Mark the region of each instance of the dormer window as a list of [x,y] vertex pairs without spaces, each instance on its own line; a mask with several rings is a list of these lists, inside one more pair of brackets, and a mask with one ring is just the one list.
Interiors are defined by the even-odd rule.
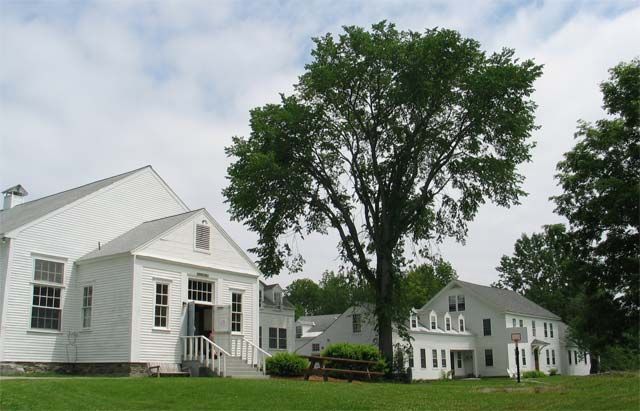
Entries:
[[416,313],[412,313],[410,319],[410,327],[413,329],[417,328],[418,322],[417,314]]
[[196,224],[195,235],[195,250],[210,252],[210,226],[207,225],[206,221],[202,220],[204,221],[200,224]]
[[437,317],[435,313],[431,313],[430,316],[430,326],[431,330],[436,330],[437,328]]
[[465,321],[463,316],[461,314],[459,317],[459,332],[464,332],[465,330]]
[[445,327],[446,331],[450,331],[451,329],[451,318],[447,315],[445,318]]
[[282,293],[280,292],[274,292],[274,301],[277,307],[280,308],[282,304]]

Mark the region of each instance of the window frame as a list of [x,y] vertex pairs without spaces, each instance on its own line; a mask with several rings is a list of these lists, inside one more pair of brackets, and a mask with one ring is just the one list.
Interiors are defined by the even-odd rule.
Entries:
[[[93,311],[94,289],[94,284],[87,284],[82,287],[81,313],[81,325],[83,330],[91,330],[93,323]],[[89,300],[89,304],[87,306],[87,296],[84,292],[88,289],[90,289],[90,295],[88,296]],[[90,313],[88,314],[89,321],[87,326],[85,321],[87,317],[86,312]]]
[[438,350],[436,349],[432,349],[432,367],[435,369],[439,368],[438,365]]
[[551,365],[550,362],[550,356],[549,349],[544,350],[546,351],[546,365]]
[[445,316],[445,331],[451,331],[451,319],[450,314],[449,316],[448,313]]
[[548,338],[548,327],[547,322],[545,322],[543,323],[544,333],[544,337],[547,338]]
[[457,295],[457,311],[460,312],[466,311],[466,301],[464,293],[459,295]]
[[352,333],[357,334],[361,333],[362,331],[362,315],[359,313],[353,313],[352,316]]
[[[158,279],[155,279],[153,283],[154,285],[154,294],[153,317],[153,329],[162,330],[169,330],[170,318],[170,312],[171,290],[171,281]],[[158,304],[158,285],[165,286],[167,287],[166,298],[166,305]],[[165,319],[165,326],[157,325],[156,319],[163,317],[158,317],[156,309],[158,307],[162,307],[166,308]]]
[[[492,336],[492,331],[491,318],[485,318],[487,319],[483,319],[483,336]],[[488,323],[488,327],[487,329],[487,325]],[[487,330],[488,328],[488,332],[487,334]]]
[[532,336],[535,337],[536,337],[536,325],[535,320],[532,320]]
[[[231,334],[242,334],[243,330],[243,322],[244,318],[243,313],[244,305],[243,300],[244,290],[231,290]],[[234,302],[234,296],[239,295],[240,301],[238,302]],[[241,306],[240,307],[240,311],[234,311],[234,307],[237,305]],[[239,324],[239,330],[235,330],[234,327],[235,324]],[[239,321],[234,320],[234,315],[239,316]]]
[[552,365],[556,365],[556,362],[555,349],[552,349],[551,352],[551,357]]
[[[450,295],[448,298],[449,312],[456,312],[457,310],[457,296],[455,295]],[[453,301],[453,305],[452,304]]]
[[[269,327],[268,330],[268,348],[271,349],[278,349],[278,328],[276,327]],[[273,331],[273,336],[272,334]]]
[[462,353],[461,351],[458,351],[456,356],[457,362],[457,368],[461,369],[463,368]]
[[410,328],[412,329],[416,329],[418,326],[418,318],[417,313],[413,312],[412,312],[410,316]]
[[464,316],[460,315],[458,318],[458,331],[461,332],[465,332],[466,330],[466,322]]
[[485,363],[485,367],[492,367],[494,366],[494,362],[493,351],[492,349],[485,349],[484,351]]
[[447,367],[447,354],[446,349],[441,349],[441,368],[446,369]]
[[[320,344],[318,343],[312,343],[312,352],[319,353],[320,353],[321,349],[320,348]],[[316,349],[317,346],[317,351]]]
[[525,348],[522,348],[521,351],[521,357],[522,361],[521,362],[523,366],[526,366],[527,364],[526,359],[526,355]]
[[430,320],[430,330],[437,330],[437,315],[436,313],[432,311],[430,314],[429,318]]
[[[187,281],[187,300],[198,304],[205,305],[215,305],[215,286],[217,281],[206,278],[198,276],[188,276]],[[190,286],[192,282],[195,282],[207,284],[211,287],[211,291],[201,290],[195,290],[192,292]],[[210,294],[211,301],[202,300],[191,298],[195,295],[192,293]]]
[[548,338],[554,338],[554,333],[553,324],[551,321],[549,324],[549,333],[550,337]]
[[[62,333],[63,325],[64,303],[64,297],[67,262],[67,258],[35,253],[31,253],[31,274],[30,313],[28,320],[28,330],[33,332],[42,333]],[[53,310],[58,312],[57,320],[58,324],[58,328],[33,327],[33,317],[36,309]],[[56,273],[54,271],[54,281],[49,281],[49,279],[42,279],[42,274],[40,274],[40,278],[36,279],[37,261],[57,264],[61,264],[62,268],[60,274],[60,282],[55,281]],[[34,305],[34,300],[36,288],[44,289],[52,289],[53,293],[52,298],[58,300],[58,307],[42,305]],[[47,292],[44,296],[45,300],[49,297]],[[38,294],[39,299],[43,297],[42,293]],[[57,290],[59,297],[55,296]]]
[[420,364],[422,369],[426,369],[427,367],[426,350],[425,348],[421,348],[420,351]]
[[302,327],[301,325],[297,325],[295,328],[295,333],[296,339],[297,339],[301,338],[303,334]]
[[283,350],[287,350],[287,329],[285,328],[278,328],[278,349]]

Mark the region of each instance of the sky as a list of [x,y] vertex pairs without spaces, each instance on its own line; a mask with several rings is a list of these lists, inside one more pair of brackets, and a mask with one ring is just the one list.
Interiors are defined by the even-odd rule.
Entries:
[[[206,207],[244,250],[253,247],[257,238],[240,223],[231,221],[221,191],[227,185],[226,170],[231,161],[223,152],[233,136],[248,136],[249,109],[279,100],[279,92],[289,93],[309,60],[313,37],[341,31],[343,25],[369,26],[384,19],[395,23],[399,29],[419,31],[436,27],[451,28],[478,40],[487,52],[514,47],[517,56],[544,64],[544,74],[536,83],[533,98],[538,105],[533,160],[519,168],[526,177],[523,189],[530,194],[517,206],[507,209],[485,204],[471,224],[465,245],[449,241],[432,248],[452,263],[461,279],[487,285],[497,280],[496,268],[502,255],[512,253],[514,242],[524,233],[539,231],[542,225],[564,221],[554,213],[549,197],[559,192],[554,179],[556,162],[573,146],[577,119],[593,121],[604,116],[598,84],[607,78],[610,67],[640,55],[640,1],[468,1],[222,1],[20,1],[0,0],[0,190],[21,183],[33,199],[150,164],[192,209]],[[323,271],[339,267],[336,235],[311,235],[296,244],[306,261],[303,272],[292,275],[285,272],[269,280],[285,285],[302,276],[319,280]]]

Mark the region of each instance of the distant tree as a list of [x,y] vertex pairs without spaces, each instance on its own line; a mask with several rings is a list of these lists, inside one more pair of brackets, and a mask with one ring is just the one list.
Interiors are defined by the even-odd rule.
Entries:
[[569,304],[578,293],[574,277],[577,262],[573,250],[571,237],[563,224],[543,226],[543,233],[524,234],[515,242],[513,256],[502,256],[499,267],[495,267],[499,274],[499,280],[494,286],[510,289],[523,295],[562,317],[566,322],[571,318],[572,308]]
[[507,207],[516,203],[523,194],[518,165],[529,160],[535,107],[530,98],[534,82],[541,74],[541,67],[530,60],[516,59],[514,50],[504,49],[489,55],[481,50],[479,43],[452,30],[436,29],[421,32],[399,31],[391,24],[380,22],[369,31],[352,26],[336,37],[328,35],[315,39],[311,57],[291,96],[282,95],[280,103],[252,109],[250,123],[251,133],[248,138],[235,137],[226,154],[235,158],[228,170],[230,184],[224,191],[233,219],[242,221],[259,236],[255,253],[262,271],[277,274],[284,268],[301,269],[302,258],[293,252],[292,242],[296,235],[333,230],[340,236],[339,251],[344,260],[373,291],[380,349],[390,365],[393,357],[393,323],[402,328],[409,313],[396,310],[405,297],[399,291],[404,265],[405,242],[418,244],[451,237],[462,241],[480,206],[488,201]]
[[310,279],[304,278],[294,280],[290,285],[285,288],[284,292],[289,302],[295,306],[295,317],[296,319],[304,315],[317,315],[321,313],[322,301],[322,289],[317,283]]
[[574,326],[575,337],[584,341],[597,354],[612,344],[625,344],[638,347],[638,329],[640,322],[640,129],[640,58],[627,63],[621,63],[610,70],[610,78],[601,85],[605,109],[610,117],[591,124],[580,120],[576,137],[578,142],[558,165],[558,180],[564,193],[552,198],[557,204],[556,212],[568,219],[579,260],[585,263],[582,269],[576,272],[580,283],[584,284],[585,303],[583,320]]
[[447,284],[451,281],[457,278],[457,274],[449,262],[442,260],[437,260],[432,264],[422,264],[412,268],[408,272],[406,276],[406,299],[411,308],[420,308],[433,297]]

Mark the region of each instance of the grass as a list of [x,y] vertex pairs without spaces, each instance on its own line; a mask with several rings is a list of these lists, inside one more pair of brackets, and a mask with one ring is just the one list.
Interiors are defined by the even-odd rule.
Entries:
[[607,375],[588,377],[569,377],[559,376],[540,379],[528,379],[519,384],[507,379],[488,379],[476,381],[442,381],[408,384],[379,383],[311,382],[279,379],[263,380],[250,380],[203,378],[41,378],[0,380],[0,410],[98,410],[245,409],[277,410],[292,409],[327,410],[332,409],[380,409],[403,410],[413,409],[480,410],[640,410],[640,374]]

